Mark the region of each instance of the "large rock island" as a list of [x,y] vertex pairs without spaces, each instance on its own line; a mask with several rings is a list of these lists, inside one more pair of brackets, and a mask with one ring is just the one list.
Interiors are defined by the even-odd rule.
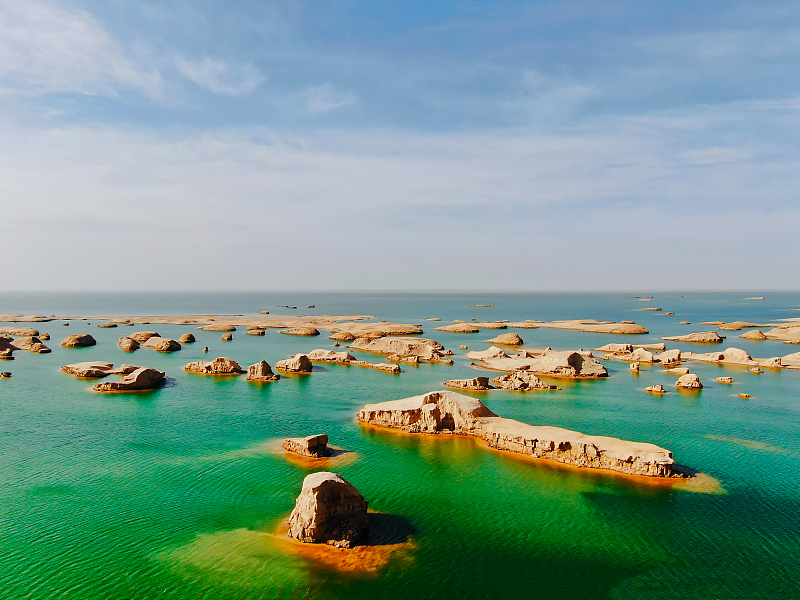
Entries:
[[420,396],[364,406],[358,413],[358,420],[365,424],[402,430],[411,433],[444,434],[459,434],[473,436],[485,441],[492,448],[556,461],[580,467],[611,470],[627,474],[662,478],[686,476],[673,470],[674,462],[671,452],[653,444],[620,440],[612,437],[594,436],[550,426],[535,426],[498,416],[477,399],[451,391],[436,391]]

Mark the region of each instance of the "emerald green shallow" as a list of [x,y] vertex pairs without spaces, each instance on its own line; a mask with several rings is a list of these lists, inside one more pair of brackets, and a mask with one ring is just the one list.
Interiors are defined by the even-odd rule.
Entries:
[[[646,304],[620,294],[342,294],[300,293],[162,294],[0,294],[0,312],[70,315],[106,315],[281,312],[277,305],[317,305],[305,314],[371,314],[383,320],[415,323],[455,352],[456,365],[404,365],[401,376],[331,364],[306,377],[286,377],[272,384],[253,385],[240,378],[209,378],[183,372],[184,363],[226,355],[245,366],[265,358],[271,365],[292,353],[333,347],[325,335],[302,339],[268,330],[264,338],[235,332],[233,342],[221,342],[220,334],[172,324],[101,329],[80,322],[35,324],[52,335],[50,355],[16,352],[16,361],[0,363],[13,377],[0,383],[0,598],[151,599],[382,598],[783,599],[800,598],[800,371],[783,370],[754,375],[741,368],[689,363],[707,387],[699,393],[676,393],[674,377],[645,366],[637,377],[622,363],[608,362],[608,380],[560,384],[562,391],[524,394],[496,391],[478,395],[495,413],[527,422],[655,443],[672,450],[677,461],[720,482],[715,494],[654,486],[618,476],[520,460],[484,449],[466,438],[418,438],[362,429],[353,419],[360,406],[440,389],[446,379],[476,375],[459,344],[479,350],[499,331],[459,334],[436,332],[426,318],[636,320],[651,331],[634,342],[651,343],[661,336],[713,329],[696,323],[713,320],[767,322],[799,315],[800,293],[657,294],[653,304],[676,313],[675,317],[636,311]],[[336,469],[362,492],[374,510],[404,518],[413,529],[413,545],[376,576],[346,577],[281,552],[260,532],[272,532],[291,511],[307,469],[275,452],[275,439],[326,432],[332,443],[356,454]],[[164,389],[143,394],[103,395],[92,393],[90,384],[59,372],[61,365],[90,360],[133,363],[165,370],[171,380]],[[631,337],[539,329],[518,331],[528,347],[592,348]],[[192,331],[198,342],[169,355],[143,348],[131,355],[116,348],[118,336],[150,328],[170,338]],[[726,342],[761,358],[795,353],[800,346],[742,340],[730,331]],[[85,350],[60,348],[62,336],[89,331],[99,343]],[[642,388],[661,382],[671,393],[658,398]],[[712,379],[723,374],[734,377],[735,386],[716,384]],[[685,350],[710,351],[716,347],[675,345]],[[743,299],[766,294],[765,302]],[[468,308],[486,302],[497,308]]]

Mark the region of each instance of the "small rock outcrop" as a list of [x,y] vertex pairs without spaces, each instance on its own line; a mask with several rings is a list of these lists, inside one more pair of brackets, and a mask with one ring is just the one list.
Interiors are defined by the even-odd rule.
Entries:
[[198,327],[197,329],[202,330],[208,331],[223,332],[231,332],[236,331],[236,327],[232,325],[218,324],[208,324],[203,326]]
[[234,338],[233,337],[231,333],[224,333],[223,335],[222,333],[221,340],[224,341],[230,341]]
[[127,336],[137,342],[142,343],[146,341],[152,337],[160,337],[160,333],[153,331],[146,331],[142,332],[134,332]]
[[62,347],[68,348],[87,347],[96,345],[96,341],[90,334],[76,334],[67,336],[61,343]]
[[258,336],[264,336],[265,334],[265,330],[263,329],[254,329],[248,328],[246,332],[247,335]]
[[449,332],[462,333],[478,333],[480,329],[471,324],[467,323],[454,323],[449,325],[433,328],[437,331]]
[[477,377],[475,378],[467,379],[449,380],[445,382],[445,386],[458,389],[463,389],[477,391],[484,391],[493,389],[489,382],[489,377]]
[[293,328],[285,329],[279,331],[279,333],[288,335],[303,336],[314,336],[319,335],[319,331],[313,327],[297,327]]
[[154,336],[149,338],[141,345],[144,347],[150,348],[159,352],[172,352],[181,350],[181,345],[173,339]]
[[184,369],[189,372],[210,375],[237,375],[246,373],[237,362],[226,357],[218,357],[211,361],[198,361],[187,364]]
[[757,341],[762,341],[768,339],[766,335],[762,331],[758,329],[753,329],[739,336],[740,338]]
[[367,539],[369,530],[369,524],[367,512],[368,504],[355,487],[339,475],[329,472],[317,472],[309,475],[304,479],[301,492],[296,501],[296,505],[288,520],[288,536],[305,543],[323,543],[342,548],[351,548]]
[[50,340],[51,337],[49,333],[42,333],[42,334],[38,336],[40,340],[45,341]]
[[101,323],[96,326],[99,328],[113,328],[117,327],[117,323],[108,322],[106,323]]
[[313,366],[307,354],[298,354],[287,359],[276,362],[276,368],[281,371],[293,373],[311,373]]
[[557,386],[551,385],[544,382],[531,372],[524,370],[518,370],[511,373],[500,376],[491,381],[499,388],[512,391],[553,390],[558,390]]
[[137,341],[129,337],[121,337],[118,344],[119,348],[123,350],[123,351],[132,352],[139,349],[140,345]]
[[97,392],[111,392],[142,391],[155,389],[161,386],[165,380],[165,373],[148,367],[140,367],[132,372],[122,377],[119,381],[105,382],[95,385],[92,389]]
[[275,381],[280,379],[279,375],[273,373],[270,365],[265,361],[264,360],[249,366],[246,379],[248,381]]
[[637,373],[640,372],[640,363],[638,362],[632,362],[629,366],[630,371]]
[[645,388],[645,390],[651,393],[659,394],[663,394],[667,393],[663,386],[664,385],[658,384],[656,385],[650,386]]
[[731,384],[734,382],[733,381],[732,377],[728,376],[721,376],[721,377],[714,378],[716,382],[726,384]]
[[131,373],[140,367],[124,364],[120,367],[115,369],[112,363],[106,362],[83,362],[62,366],[60,371],[82,379],[92,379],[103,378],[112,374],[127,374]]
[[689,369],[684,367],[677,367],[663,370],[663,373],[668,374],[681,376],[689,373]]
[[13,351],[21,350],[40,354],[52,352],[50,348],[43,344],[39,338],[35,336],[24,336],[13,338],[8,336],[0,335],[0,356],[8,360],[13,360]]
[[721,343],[724,341],[724,337],[713,331],[701,332],[679,336],[663,337],[659,339],[669,341],[699,343]]
[[288,438],[283,442],[282,447],[288,451],[304,456],[312,458],[321,458],[330,456],[331,452],[327,446],[328,442],[328,434],[319,434],[300,438]]
[[183,333],[178,339],[178,343],[183,344],[194,343],[196,340],[193,334],[189,333]]
[[663,366],[670,366],[678,364],[681,362],[681,351],[678,349],[672,349],[667,351],[662,352],[657,358]]
[[328,337],[328,339],[336,341],[342,341],[347,342],[352,341],[356,338],[352,333],[344,331],[335,333]]
[[702,389],[703,386],[699,378],[696,374],[690,373],[680,377],[677,381],[676,384],[677,387],[687,389]]
[[392,355],[403,357],[416,357],[421,361],[436,363],[452,364],[452,360],[445,358],[453,352],[445,349],[440,343],[430,339],[418,338],[382,337],[374,340],[359,338],[350,345],[352,349],[381,354],[390,355],[390,361]]
[[487,343],[503,345],[516,346],[523,344],[523,340],[518,334],[514,333],[508,333],[499,335],[494,338],[487,340]]

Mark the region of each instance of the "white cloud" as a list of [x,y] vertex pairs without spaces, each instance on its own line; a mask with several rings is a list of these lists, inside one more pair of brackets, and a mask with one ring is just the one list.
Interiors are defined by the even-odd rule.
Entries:
[[0,0],[0,86],[7,92],[58,92],[115,95],[121,90],[137,90],[152,98],[159,98],[163,95],[161,76],[156,67],[131,60],[123,50],[89,14],[83,12],[66,10],[50,4],[33,0]]
[[183,76],[200,86],[215,93],[222,93],[236,95],[246,95],[252,92],[258,84],[262,82],[264,78],[260,71],[251,64],[231,65],[221,60],[215,60],[205,56],[200,61],[191,61],[179,56],[175,60],[176,67]]
[[327,83],[322,85],[311,87],[304,91],[303,95],[306,99],[308,110],[313,114],[321,113],[330,111],[334,109],[357,104],[359,100],[357,96],[351,91],[337,91],[332,84]]

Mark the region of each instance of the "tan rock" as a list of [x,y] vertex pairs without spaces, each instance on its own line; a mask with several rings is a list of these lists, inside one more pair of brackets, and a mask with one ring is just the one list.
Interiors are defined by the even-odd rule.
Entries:
[[132,352],[139,349],[140,345],[137,341],[129,337],[121,337],[118,344],[120,349],[124,350],[122,351]]
[[685,375],[689,373],[689,369],[684,367],[680,367],[676,368],[672,368],[661,371],[666,374],[676,375],[680,376]]
[[482,362],[488,359],[499,358],[509,358],[505,351],[495,346],[493,346],[483,351],[474,351],[470,352],[466,355],[468,359]]
[[690,373],[680,377],[677,381],[676,384],[677,387],[687,389],[702,389],[703,387],[698,376],[692,373]]
[[634,348],[631,344],[611,343],[595,349],[600,352],[604,352],[616,354],[628,354],[632,353]]
[[338,341],[342,341],[347,342],[352,341],[356,338],[352,333],[346,332],[338,332],[328,337],[328,339]]
[[454,434],[471,435],[484,440],[491,448],[529,455],[587,468],[609,469],[633,475],[668,477],[677,475],[673,470],[674,460],[671,452],[652,444],[625,441],[608,437],[587,435],[554,427],[534,426],[497,416],[475,398],[449,391],[438,391],[419,396],[364,406],[358,413],[359,422],[368,424],[399,429],[412,433]]
[[275,381],[280,379],[280,376],[273,373],[271,366],[265,361],[264,360],[249,366],[246,380],[251,381]]
[[276,368],[281,371],[295,373],[310,373],[313,367],[309,357],[305,354],[298,354],[287,359],[285,359],[276,363]]
[[141,332],[134,332],[127,336],[137,342],[142,343],[146,341],[151,337],[160,337],[160,333],[153,331],[145,331]]
[[340,475],[328,472],[319,472],[306,476],[303,482],[302,490],[296,501],[296,505],[288,520],[288,536],[306,543],[324,543],[341,548],[350,548],[367,540],[369,529],[367,510],[368,504],[357,490]]
[[130,373],[125,375],[118,381],[106,382],[100,383],[94,386],[93,390],[97,392],[115,392],[151,390],[159,387],[165,382],[165,373],[148,367],[140,367]]
[[281,330],[279,333],[288,335],[303,336],[314,336],[319,335],[319,331],[313,327],[296,327],[298,328],[293,328]]
[[659,339],[670,341],[700,343],[723,343],[724,337],[715,332],[711,331],[712,332],[703,332],[695,333],[679,336],[664,337]]
[[796,352],[798,353],[789,354],[781,358],[781,363],[785,366],[793,368],[800,368],[800,352]]
[[330,332],[335,333],[345,331],[352,333],[355,338],[365,337],[369,334],[382,334],[382,336],[414,335],[423,333],[423,331],[419,326],[411,324],[404,324],[383,322],[373,323],[345,322],[339,323],[334,327],[330,327]]
[[153,349],[159,352],[172,352],[181,350],[181,345],[173,339],[154,336],[149,338],[141,345],[145,347]]
[[759,374],[763,373],[762,369],[761,369],[758,367],[754,367],[749,369],[748,370],[748,371],[755,374]]
[[392,354],[387,357],[389,361],[408,364],[417,365],[419,364],[420,360],[418,356],[407,356],[396,354]]
[[[511,357],[496,356],[480,359],[476,357],[482,353],[468,353],[467,357],[474,360],[481,360],[487,368],[508,372],[512,372],[521,369],[528,370],[537,375],[550,377],[579,379],[607,377],[608,373],[605,367],[592,357],[591,353],[586,353],[567,351],[553,351],[549,350],[538,356],[527,356],[527,353]],[[487,354],[493,350],[499,350],[493,347],[488,350]]]
[[715,380],[716,382],[726,384],[731,384],[734,382],[733,381],[732,377],[726,376],[716,377]]
[[649,333],[645,328],[639,325],[630,323],[623,323],[601,322],[594,320],[571,320],[569,321],[554,321],[540,324],[541,327],[564,329],[587,332],[627,335],[636,335]]
[[60,371],[82,379],[102,378],[112,374],[128,374],[141,367],[122,364],[121,368],[115,369],[113,363],[94,361],[90,361],[62,366]]
[[679,364],[681,361],[681,351],[678,349],[671,349],[671,350],[663,352],[659,355],[658,355],[657,359],[663,366],[667,366]]
[[645,388],[645,390],[651,393],[659,394],[663,394],[667,393],[663,386],[664,385],[658,384],[656,385],[650,386]]
[[221,340],[224,341],[232,341],[233,337],[231,333],[225,333],[221,336]]
[[340,364],[347,363],[357,360],[352,355],[345,351],[339,352],[323,349],[316,349],[307,354],[307,357],[313,362],[320,362],[338,363]]
[[687,321],[680,321],[680,324],[685,325],[691,324],[691,322]]
[[61,341],[61,346],[67,348],[72,348],[93,346],[96,345],[96,341],[90,334],[76,334],[68,336]]
[[49,333],[42,333],[42,334],[38,336],[41,341],[46,341],[51,339],[51,337]]
[[450,359],[444,359],[447,352],[441,344],[433,340],[421,338],[387,337],[383,337],[375,340],[356,339],[351,345],[352,349],[388,355],[415,356],[421,361],[436,362],[446,362]]
[[263,329],[252,329],[248,328],[246,332],[247,335],[258,336],[264,336],[265,334],[265,330]]
[[184,367],[186,371],[194,373],[209,375],[237,375],[245,373],[245,372],[236,361],[225,357],[219,357],[211,361],[198,361],[189,363]]
[[518,370],[510,373],[502,375],[492,380],[492,381],[498,388],[511,391],[555,390],[560,389],[555,386],[545,383],[532,373],[525,370]]
[[327,445],[329,437],[325,434],[319,434],[300,438],[286,438],[281,446],[288,451],[308,457],[313,458],[321,458],[330,456],[331,452]]
[[759,341],[768,339],[762,331],[758,329],[753,329],[739,336],[740,338]]
[[502,322],[487,322],[475,322],[471,324],[480,329],[506,329],[507,325]]
[[492,389],[492,387],[489,383],[489,377],[475,377],[477,378],[465,379],[449,380],[445,382],[444,386],[460,389],[479,391],[483,391]]
[[638,373],[640,370],[640,363],[638,362],[632,362],[629,367],[632,372],[634,372]]
[[424,320],[428,321],[432,321],[436,322],[441,321],[441,318],[427,318]]
[[198,327],[197,329],[202,330],[220,332],[232,332],[237,330],[235,326],[230,324],[208,324],[203,326]]
[[468,350],[468,346],[464,345],[460,345],[459,348],[463,350]]
[[179,344],[195,343],[196,340],[193,334],[189,333],[183,333],[178,339]]
[[503,345],[508,345],[515,346],[523,344],[523,340],[518,334],[514,333],[507,333],[499,335],[494,338],[487,341],[487,343]]
[[13,360],[13,352],[18,350],[41,354],[51,352],[50,348],[43,344],[39,338],[35,336],[21,336],[16,338],[12,338],[8,336],[0,336],[0,356],[7,360]]
[[750,399],[751,397],[749,394],[745,393],[741,393],[737,394],[738,397],[744,399]]
[[452,332],[457,333],[478,333],[480,329],[468,323],[454,323],[452,324],[435,328],[436,331]]
[[112,328],[117,327],[117,324],[112,322],[109,322],[105,323],[101,323],[96,326],[99,328]]
[[35,337],[39,336],[39,331],[35,329],[27,327],[0,327],[0,335],[11,336],[31,337]]

